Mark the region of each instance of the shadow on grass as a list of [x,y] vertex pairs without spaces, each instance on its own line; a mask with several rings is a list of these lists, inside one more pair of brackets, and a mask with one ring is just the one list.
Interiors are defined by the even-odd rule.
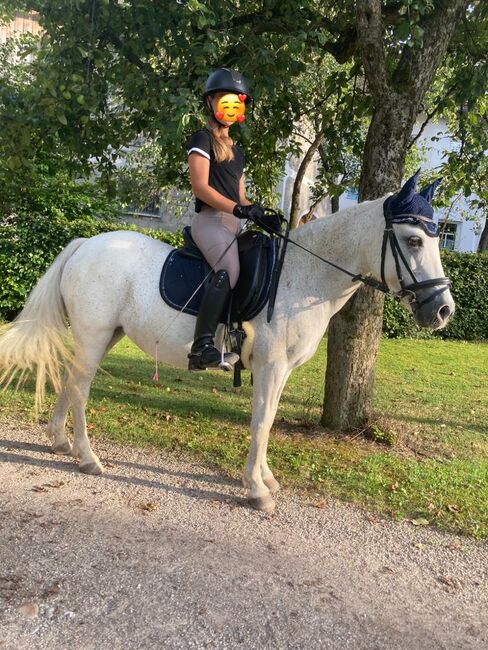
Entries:
[[[91,478],[98,481],[108,480],[129,485],[134,485],[153,488],[166,492],[185,495],[198,500],[217,501],[234,505],[247,505],[245,498],[231,494],[227,494],[198,487],[180,487],[163,483],[158,480],[152,480],[131,476],[125,476],[105,471],[102,476]],[[64,460],[54,456],[50,459],[44,458],[35,458],[23,454],[7,453],[13,449],[41,453],[52,454],[48,446],[31,443],[16,442],[0,440],[0,447],[6,448],[6,452],[0,452],[0,462],[6,462],[29,465],[42,468],[48,468],[66,472],[71,474],[76,468],[76,462]],[[181,471],[176,471],[133,462],[119,461],[115,459],[110,459],[109,464],[131,469],[151,472],[161,476],[167,475],[199,482],[226,487],[238,487],[241,483],[226,477],[210,476],[203,474]]]
[[[104,382],[95,381],[92,385],[90,396],[87,406],[88,411],[95,401],[105,400],[115,405],[120,404],[125,406],[149,409],[155,412],[169,412],[173,415],[186,419],[191,415],[208,420],[219,420],[230,424],[249,425],[250,418],[249,411],[251,403],[246,395],[236,395],[222,390],[213,380],[210,384],[195,383],[190,387],[186,384],[182,385],[187,389],[179,388],[173,388],[170,393],[165,390],[167,379],[161,378],[161,385],[139,385],[132,378],[128,384],[108,387],[107,376]],[[34,402],[35,384],[30,380],[25,383],[22,390],[31,396]],[[49,409],[44,415],[49,419],[55,405],[46,403]],[[217,395],[211,393],[213,385],[224,399],[220,400]],[[56,397],[50,390],[48,394],[51,399]],[[155,395],[155,389],[161,391]]]
[[[127,373],[130,373],[130,382],[140,381],[144,383],[149,383],[154,373],[154,363],[149,360],[128,358],[126,355],[121,354],[107,357],[102,364],[98,377],[108,377],[110,375],[116,379],[122,381],[127,381]],[[222,387],[227,386],[232,387],[232,373],[224,373],[220,371],[196,372],[190,372],[186,369],[176,368],[166,365],[160,365],[159,368],[160,383],[180,381],[186,385],[198,389],[202,389],[202,379],[205,384],[211,383],[218,384]]]
[[418,417],[407,415],[395,414],[395,419],[424,424],[438,426],[444,424],[448,427],[456,428],[457,427],[484,435],[488,435],[488,427],[484,427],[464,422],[449,420],[445,420],[441,418],[436,419],[425,417]]
[[195,396],[190,395],[183,398],[172,392],[167,398],[164,392],[160,396],[134,395],[129,392],[114,392],[95,386],[91,394],[94,399],[105,399],[115,403],[127,405],[135,405],[156,411],[167,411],[174,415],[184,418],[197,413],[207,419],[218,419],[224,422],[242,425],[249,422],[249,413],[244,413],[244,407],[238,404],[230,404],[218,403],[214,399],[210,404],[202,399],[201,406]]

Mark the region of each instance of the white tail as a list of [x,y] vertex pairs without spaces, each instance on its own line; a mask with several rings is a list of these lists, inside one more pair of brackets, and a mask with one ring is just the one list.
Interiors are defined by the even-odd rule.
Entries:
[[27,373],[37,367],[35,406],[37,411],[44,398],[45,383],[47,378],[51,380],[56,391],[59,391],[61,384],[61,369],[65,363],[73,360],[65,342],[66,327],[66,314],[60,290],[60,281],[65,264],[86,239],[80,238],[73,241],[62,250],[31,292],[22,311],[13,322],[5,327],[0,338],[0,383],[8,387],[20,369],[21,373],[17,383],[17,387],[22,383]]

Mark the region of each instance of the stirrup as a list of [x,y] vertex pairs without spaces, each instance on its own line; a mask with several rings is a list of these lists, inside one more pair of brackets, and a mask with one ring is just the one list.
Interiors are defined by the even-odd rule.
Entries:
[[188,370],[193,371],[201,371],[209,369],[220,369],[224,371],[232,371],[234,365],[239,359],[239,355],[232,352],[229,353],[221,351],[219,359],[210,360],[202,363],[203,351],[197,352],[188,354],[189,361],[188,366]]
[[233,352],[228,353],[224,353],[222,350],[221,359],[219,364],[219,368],[225,372],[232,371],[236,362],[240,359],[239,355]]

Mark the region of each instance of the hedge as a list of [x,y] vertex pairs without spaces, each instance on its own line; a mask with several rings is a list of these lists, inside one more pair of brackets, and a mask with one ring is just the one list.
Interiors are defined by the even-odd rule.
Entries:
[[383,328],[385,335],[392,338],[403,337],[419,338],[440,337],[445,339],[488,340],[488,254],[462,253],[447,251],[441,251],[441,257],[445,275],[452,281],[452,294],[456,305],[456,309],[453,319],[445,329],[434,332],[422,330],[416,326],[409,312],[393,298],[387,297],[385,301]]
[[[118,230],[138,231],[178,247],[182,242],[181,234],[156,230],[142,229],[110,219],[97,219],[92,216],[69,218],[62,213],[34,214],[21,213],[0,219],[0,317],[11,319],[21,310],[31,289],[59,252],[72,240],[78,237],[90,237],[103,232]],[[388,296],[385,302],[383,329],[386,336],[394,338],[399,337],[425,338],[436,336],[448,339],[488,340],[488,254],[441,252],[445,275],[452,281],[452,292],[456,305],[456,313],[446,329],[434,333],[418,328],[405,308]]]
[[138,231],[173,245],[180,245],[182,241],[181,234],[139,228],[110,219],[97,219],[92,216],[87,216],[70,219],[64,214],[51,212],[47,214],[22,213],[1,218],[0,224],[0,317],[10,320],[21,310],[31,289],[59,252],[72,240],[79,237],[91,237],[103,232],[119,230],[127,230]]

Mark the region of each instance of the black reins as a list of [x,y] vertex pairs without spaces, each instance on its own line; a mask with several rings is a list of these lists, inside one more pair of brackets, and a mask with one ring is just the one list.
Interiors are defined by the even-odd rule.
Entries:
[[[393,296],[400,300],[406,297],[415,311],[451,286],[450,280],[445,277],[432,279],[419,282],[409,265],[401,248],[393,228],[394,223],[403,223],[407,220],[415,225],[428,224],[437,226],[431,218],[421,215],[409,214],[391,215],[387,204],[384,211],[385,219],[385,225],[381,250],[381,281],[369,276],[353,273],[337,264],[326,259],[296,242],[288,237],[289,225],[285,218],[276,210],[266,208],[265,212],[279,215],[287,227],[285,236],[280,232],[273,233],[283,241],[283,246],[279,260],[275,269],[272,286],[273,290],[268,307],[268,323],[271,319],[273,308],[287,244],[290,243],[339,271],[351,277],[352,282],[358,281],[379,291]],[[398,293],[389,289],[385,278],[385,267],[387,247],[389,242],[394,260],[397,276],[401,289]],[[440,286],[439,290],[419,302],[417,298],[417,291],[428,288],[434,286]],[[406,284],[402,272],[401,261],[413,281],[411,284]],[[436,227],[433,232],[427,231],[428,236],[438,236]]]

